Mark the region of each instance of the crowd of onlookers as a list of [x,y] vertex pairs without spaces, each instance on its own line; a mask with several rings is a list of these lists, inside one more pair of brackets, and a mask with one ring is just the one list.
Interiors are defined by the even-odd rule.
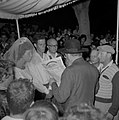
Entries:
[[[19,30],[20,28],[20,37],[24,37],[24,36],[29,38],[33,43],[35,42],[34,38],[36,35],[45,36],[46,39],[53,38],[54,38],[58,41],[62,41],[60,42],[59,43],[59,47],[62,47],[62,42],[63,42],[67,39],[71,38],[72,37],[80,39],[80,37],[78,33],[79,28],[77,25],[74,29],[68,28],[60,28],[58,29],[51,26],[48,27],[50,28],[42,28],[42,29],[38,27],[38,25],[21,24]],[[15,24],[10,24],[6,23],[5,25],[0,28],[0,42],[2,52],[5,52],[7,48],[8,49],[16,39],[18,39],[18,38],[17,34],[18,35],[17,31],[16,26]],[[113,34],[109,31],[105,32],[107,33],[101,34],[95,34],[91,33],[91,41],[92,45],[98,46],[99,45],[107,43],[111,44],[115,49],[116,45],[116,34]],[[2,49],[3,46],[4,49]]]
[[[58,29],[51,26],[50,26],[47,28],[42,28],[42,29],[37,25],[21,24],[19,28],[20,30],[20,37],[26,37],[30,39],[32,43],[35,43],[35,36],[42,36],[46,38],[47,41],[50,38],[55,38],[58,42],[58,48],[62,48],[64,44],[64,41],[71,38],[76,38],[78,39],[83,42],[80,44],[84,44],[85,40],[86,40],[85,35],[79,36],[79,32],[78,34],[79,27],[77,25],[74,29],[68,28],[60,28]],[[16,25],[14,24],[7,23],[1,27],[0,30],[0,54],[3,55],[12,45],[15,41],[16,40],[18,39],[18,35],[16,27]],[[91,44],[90,46],[91,48],[96,47],[103,44],[107,44],[112,45],[115,50],[116,48],[116,34],[114,34],[109,31],[105,32],[107,33],[101,34],[97,34],[91,33],[90,40],[91,38]],[[82,39],[83,37],[84,39],[84,40]]]
[[[23,120],[59,120],[57,119],[66,120],[108,120],[105,114],[103,113],[98,109],[91,105],[84,103],[83,103],[79,106],[74,106],[67,110],[62,112],[58,103],[54,101],[54,102],[50,99],[46,97],[45,100],[40,100],[40,95],[37,99],[36,97],[40,94],[36,94],[37,91],[35,90],[34,86],[37,87],[38,86],[28,79],[18,78],[20,79],[10,81],[9,86],[6,82],[7,88],[8,89],[0,88],[0,119],[5,120],[18,120],[16,119]],[[52,27],[50,25],[48,29],[41,29],[36,25],[30,25],[24,24],[20,25],[20,36],[23,40],[29,42],[30,39],[30,43],[28,50],[31,49],[34,51],[34,46],[39,55],[41,51],[38,50],[38,45],[41,41],[38,43],[38,39],[46,40],[46,43],[42,43],[42,45],[44,44],[46,48],[45,52],[42,53],[47,53],[50,57],[50,53],[51,47],[57,48],[55,52],[60,54],[66,67],[67,67],[65,59],[65,55],[60,53],[60,49],[66,47],[64,43],[66,42],[64,41],[76,39],[80,42],[81,48],[86,48],[86,50],[82,55],[84,59],[85,60],[91,64],[92,64],[100,71],[101,66],[100,65],[98,56],[99,52],[97,49],[100,50],[99,46],[108,45],[103,48],[105,51],[107,48],[107,54],[110,53],[109,55],[112,55],[112,59],[115,63],[116,53],[117,52],[113,52],[113,49],[116,50],[116,35],[111,33],[110,31],[106,31],[108,32],[104,34],[94,34],[92,33],[90,37],[91,41],[91,45],[85,45],[85,42],[87,39],[86,35],[84,34],[79,35],[78,30],[79,32],[79,29],[77,25],[75,29],[66,28],[62,29],[56,29]],[[16,27],[14,24],[5,24],[0,30],[0,58],[1,56],[0,63],[0,85],[6,79],[13,74],[12,79],[16,79],[14,75],[14,69],[11,74],[11,68],[12,70],[14,66],[14,65],[11,61],[3,60],[3,56],[6,54],[9,58],[9,52],[7,55],[6,52],[10,49],[15,62],[18,60],[19,56],[14,52],[20,53],[18,48],[17,49],[14,47],[18,47],[17,42],[21,48],[20,44],[22,44],[20,40],[17,40],[18,38]],[[20,61],[17,67],[19,67],[22,63],[23,65],[27,62],[26,61],[23,63]],[[31,72],[34,72],[32,76],[36,74],[38,74],[33,71]],[[26,40],[26,36],[29,40],[28,41]],[[28,49],[26,48],[22,46],[24,50],[25,49]],[[15,58],[15,54],[18,57],[18,58]],[[112,48],[108,47],[112,45]],[[14,51],[13,50],[12,52],[13,48],[15,48]],[[20,58],[24,57],[20,54],[22,57]],[[31,44],[32,42],[33,46]],[[75,53],[74,56],[75,58]]]

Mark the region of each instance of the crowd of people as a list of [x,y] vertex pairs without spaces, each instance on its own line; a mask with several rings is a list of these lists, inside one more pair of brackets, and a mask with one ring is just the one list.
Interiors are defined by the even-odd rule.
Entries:
[[[69,27],[63,28],[56,28],[52,26],[50,26],[46,28],[41,28],[37,25],[27,24],[24,23],[19,25],[20,29],[19,27],[20,33],[20,37],[26,37],[34,44],[36,42],[35,37],[37,36],[41,36],[45,37],[46,41],[50,38],[55,38],[58,42],[58,48],[59,48],[63,47],[64,41],[71,38],[76,38],[82,41],[81,44],[83,44],[85,40],[85,36],[86,35],[79,36],[79,27],[77,26],[74,28],[67,28]],[[0,29],[0,52],[1,52],[0,54],[4,54],[12,45],[18,37],[17,29],[16,28],[16,24],[5,23]],[[107,44],[108,43],[114,47],[115,50],[116,44],[116,34],[112,33],[109,31],[105,32],[107,33],[91,33],[90,39],[92,44],[91,45],[92,47],[96,46],[96,47],[103,44]],[[83,37],[84,39],[82,39]]]
[[[80,28],[76,27],[74,30],[67,28],[63,29],[55,29],[54,27],[50,27],[46,30],[47,29],[41,29],[36,25],[21,24],[22,29],[20,31],[20,38],[17,37],[17,33],[13,24],[5,24],[0,31],[0,40],[1,44],[0,57],[0,119],[3,120],[59,120],[57,119],[65,120],[119,120],[119,82],[119,70],[118,66],[115,62],[116,52],[116,40],[115,36],[109,32],[105,34],[97,35],[91,34],[90,38],[91,40],[91,45],[85,45],[87,38],[85,34],[78,35],[80,34],[78,32]],[[64,66],[66,67],[61,76],[61,80],[60,85],[57,81],[44,67],[41,63],[48,60],[53,59],[61,56]]]

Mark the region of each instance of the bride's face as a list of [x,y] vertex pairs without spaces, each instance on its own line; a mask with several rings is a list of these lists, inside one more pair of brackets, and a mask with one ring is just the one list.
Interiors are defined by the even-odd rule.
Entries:
[[25,68],[25,64],[31,61],[31,60],[33,56],[33,50],[27,50],[22,57],[17,63],[17,67],[22,68],[22,69]]
[[23,58],[25,62],[30,62],[33,56],[33,50],[27,50],[23,56],[22,58]]

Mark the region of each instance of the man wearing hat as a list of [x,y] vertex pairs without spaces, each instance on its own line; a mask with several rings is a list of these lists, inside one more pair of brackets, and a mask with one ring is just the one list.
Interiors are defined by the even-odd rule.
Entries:
[[119,69],[115,63],[113,62],[112,57],[112,56],[115,52],[115,51],[112,46],[108,45],[102,45],[97,48],[99,51],[99,55],[100,63],[104,64],[103,65],[103,67],[102,67],[99,79],[99,86],[100,86],[98,91],[96,95],[96,97],[95,106],[101,110],[103,112],[107,114],[107,117],[111,118],[113,120],[113,119],[115,120],[119,120],[116,115],[117,115],[119,107],[119,78],[116,76],[119,76]]
[[51,92],[54,97],[59,103],[63,104],[64,108],[65,111],[71,107],[79,105],[82,103],[86,103],[92,105],[93,105],[94,99],[95,88],[99,75],[97,68],[85,61],[82,57],[82,52],[83,52],[87,51],[85,49],[81,49],[80,42],[76,39],[66,40],[64,48],[59,51],[63,53],[64,53],[66,57],[66,62],[67,66],[63,73],[61,77],[61,83],[59,87],[57,86],[56,82],[53,82],[52,85],[52,90]]

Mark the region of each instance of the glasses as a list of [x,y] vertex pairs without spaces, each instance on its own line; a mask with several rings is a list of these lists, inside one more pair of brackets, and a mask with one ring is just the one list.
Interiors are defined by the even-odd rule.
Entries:
[[50,47],[57,47],[59,45],[47,45]]

